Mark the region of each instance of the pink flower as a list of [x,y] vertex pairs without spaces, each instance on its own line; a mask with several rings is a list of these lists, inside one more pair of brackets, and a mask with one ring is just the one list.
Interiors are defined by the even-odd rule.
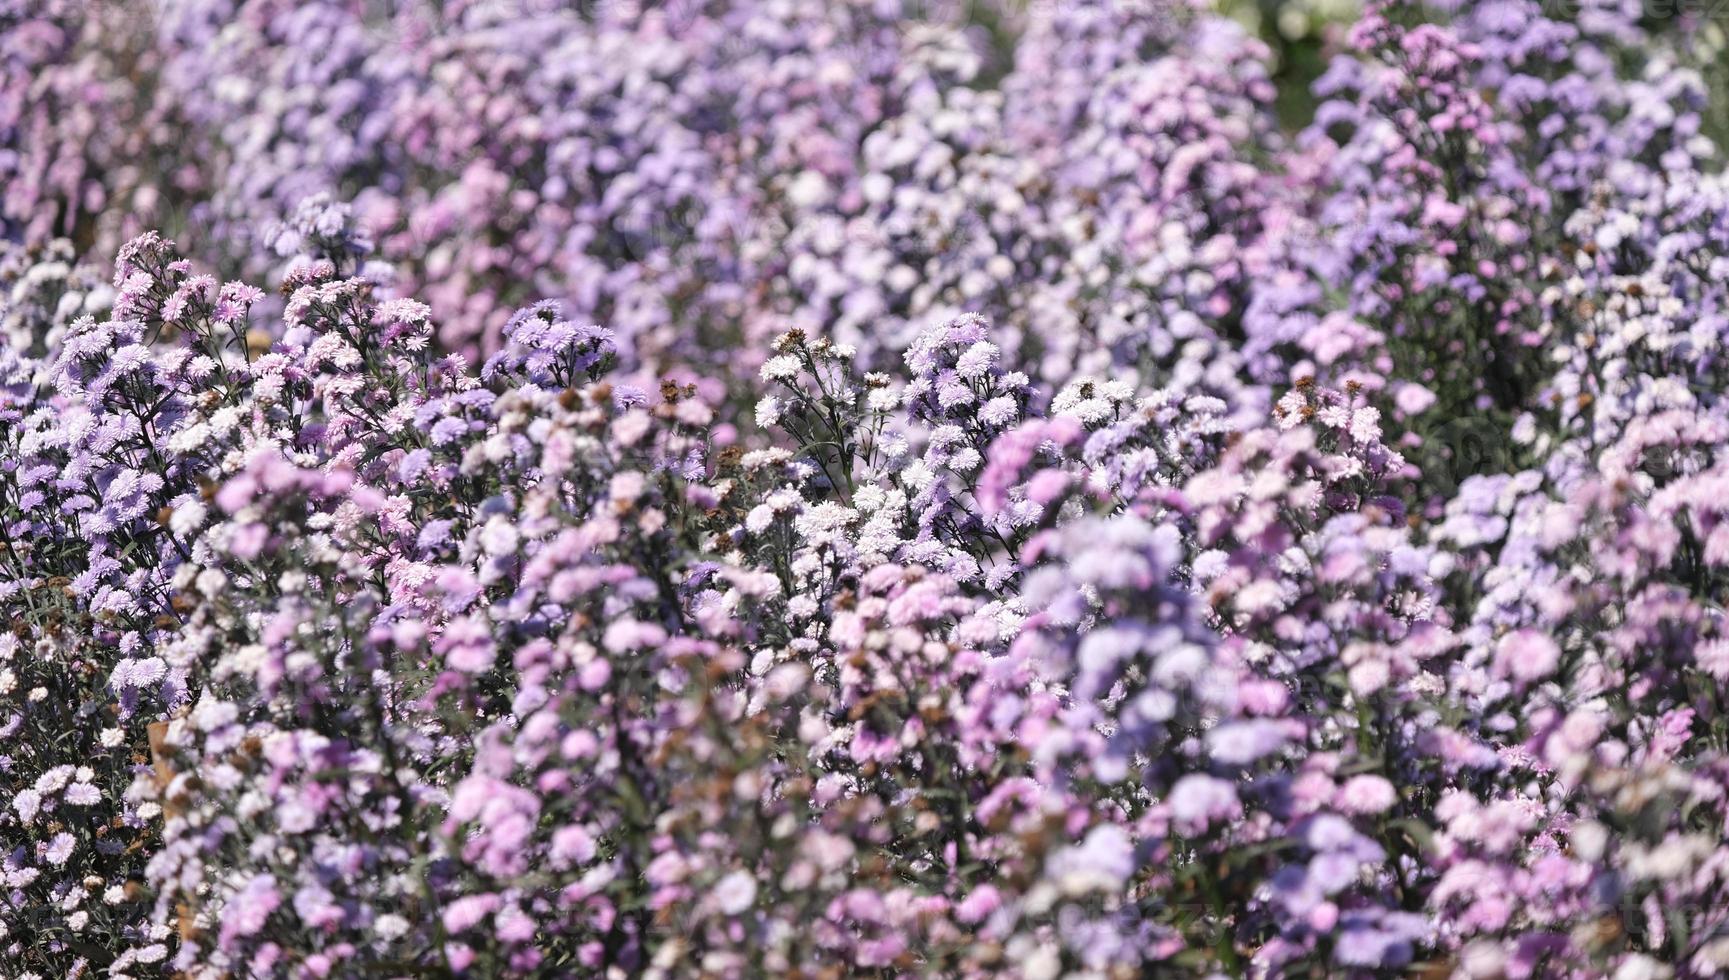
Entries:
[[1360,815],[1368,815],[1382,812],[1397,804],[1397,794],[1392,784],[1381,776],[1370,774],[1362,774],[1349,778],[1339,789],[1334,803],[1343,812]]
[[459,898],[446,905],[442,913],[442,920],[446,929],[453,933],[458,933],[474,927],[500,907],[501,899],[495,894],[483,893]]
[[1561,652],[1557,644],[1546,634],[1530,629],[1520,629],[1503,636],[1497,644],[1493,662],[1497,676],[1527,683],[1538,681],[1552,674],[1559,664]]

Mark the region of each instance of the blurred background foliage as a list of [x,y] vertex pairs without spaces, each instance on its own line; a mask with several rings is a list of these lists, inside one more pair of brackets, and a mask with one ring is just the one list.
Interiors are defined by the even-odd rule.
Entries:
[[1283,125],[1290,130],[1300,129],[1312,116],[1315,106],[1310,86],[1325,68],[1328,52],[1336,47],[1361,8],[1360,0],[1222,0],[1221,9],[1263,39],[1271,48],[1274,60],[1273,77],[1278,87],[1277,109]]
[[[1316,105],[1310,86],[1324,69],[1328,55],[1343,42],[1343,36],[1361,9],[1361,0],[1220,0],[1220,8],[1262,38],[1274,53],[1274,78],[1278,85],[1278,113],[1286,129],[1298,130],[1311,119]],[[1721,146],[1729,145],[1729,0],[1636,0],[1643,10],[1642,25],[1656,37],[1666,41],[1679,58],[1700,72],[1710,96],[1704,115],[1707,133]],[[1554,4],[1568,4],[1583,10],[1588,0],[1549,0]],[[1431,10],[1432,19],[1444,23],[1447,14]]]
[[1683,36],[1682,55],[1700,71],[1706,82],[1709,101],[1703,114],[1707,133],[1721,146],[1729,145],[1729,4],[1716,0],[1702,0],[1707,3],[1716,3],[1718,14],[1686,28]]

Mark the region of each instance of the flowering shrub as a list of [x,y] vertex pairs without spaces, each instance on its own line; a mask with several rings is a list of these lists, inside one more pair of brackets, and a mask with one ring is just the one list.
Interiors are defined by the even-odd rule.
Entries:
[[1126,2],[936,9],[882,2],[625,4],[172,0],[144,18],[128,4],[0,4],[0,978],[706,975],[1201,975],[1716,976],[1729,969],[1729,622],[1729,411],[1724,407],[1729,191],[1702,123],[1707,91],[1673,35],[1648,33],[1634,4],[1372,3],[1337,41],[1310,126],[1280,130],[1266,48],[1201,5]]

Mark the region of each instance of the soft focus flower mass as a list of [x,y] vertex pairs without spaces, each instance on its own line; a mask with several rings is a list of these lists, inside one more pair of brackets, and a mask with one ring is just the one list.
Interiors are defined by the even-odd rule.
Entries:
[[1270,49],[1204,3],[1165,0],[554,3],[549,0],[0,0],[0,978],[1135,976],[1714,977],[1729,972],[1729,190],[1686,32],[1635,0],[1373,2],[1331,36],[1308,125],[1281,126]]

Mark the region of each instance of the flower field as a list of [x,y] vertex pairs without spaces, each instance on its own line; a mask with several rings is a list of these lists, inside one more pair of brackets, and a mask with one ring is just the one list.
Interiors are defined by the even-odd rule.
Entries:
[[1729,191],[1717,137],[1729,97],[1699,54],[1711,11],[1628,0],[1376,0],[1305,42],[1325,66],[1295,98],[1268,42],[1201,0],[0,0],[0,978],[1065,977],[1707,977],[1729,975]]

